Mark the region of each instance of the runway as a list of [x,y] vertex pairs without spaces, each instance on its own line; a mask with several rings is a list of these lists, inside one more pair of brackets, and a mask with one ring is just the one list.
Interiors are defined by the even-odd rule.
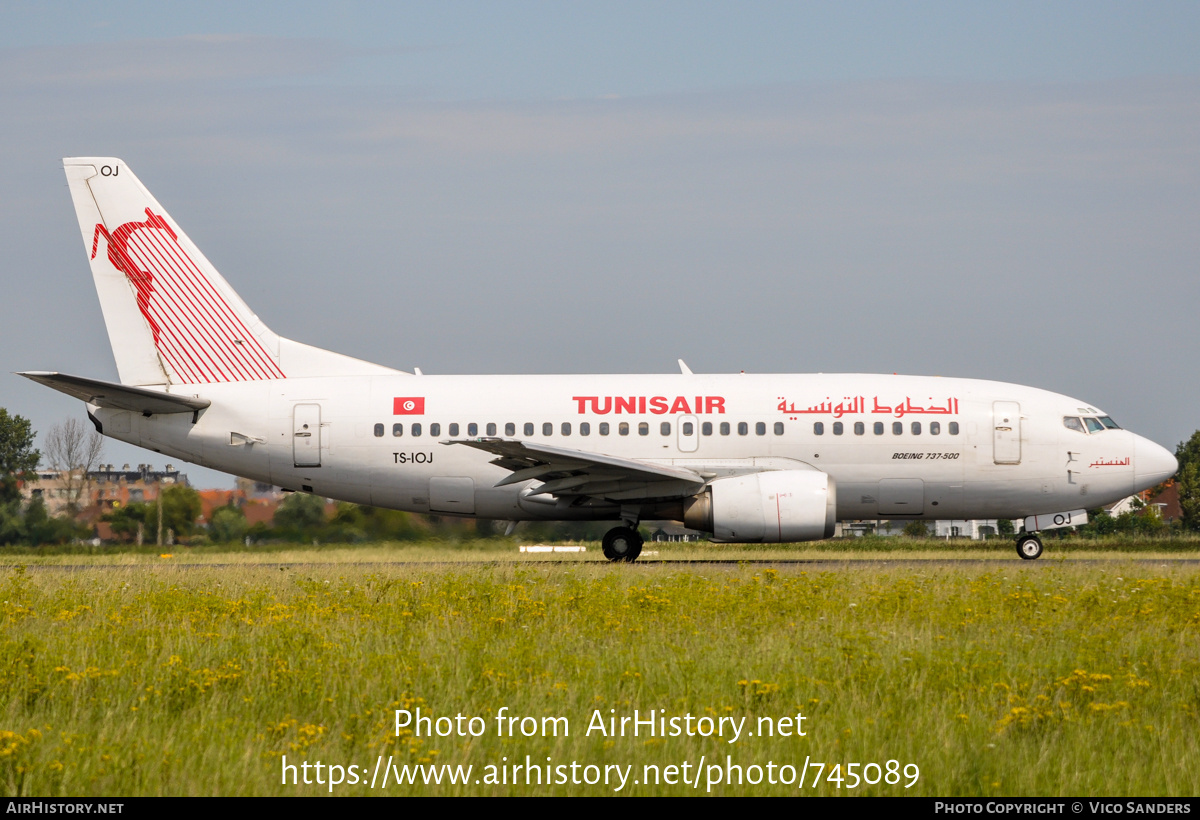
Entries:
[[357,562],[346,561],[211,563],[192,562],[178,563],[171,562],[127,564],[43,564],[9,565],[8,570],[21,566],[32,572],[143,571],[147,569],[199,570],[212,569],[260,569],[286,572],[336,567],[379,570],[403,567],[483,567],[550,566],[573,567],[582,565],[609,566],[616,572],[664,566],[679,567],[731,567],[748,566],[765,568],[802,566],[822,570],[837,570],[890,567],[939,568],[975,566],[1020,567],[1036,572],[1039,567],[1059,567],[1064,565],[1132,563],[1150,566],[1183,566],[1200,565],[1200,556],[1142,558],[1135,555],[1120,555],[1111,557],[1045,558],[1034,561],[1023,561],[1016,557],[964,558],[918,558],[872,557],[849,559],[782,559],[774,558],[758,560],[741,558],[719,559],[643,559],[630,564],[615,564],[603,560],[581,559],[541,559],[515,558],[511,560],[409,560]]

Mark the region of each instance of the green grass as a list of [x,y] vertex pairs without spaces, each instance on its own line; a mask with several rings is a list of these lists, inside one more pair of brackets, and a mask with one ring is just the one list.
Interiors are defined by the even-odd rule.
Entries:
[[[280,542],[245,547],[239,544],[164,547],[124,545],[86,546],[0,547],[0,565],[52,565],[197,563],[242,564],[437,562],[605,562],[598,542],[577,542],[586,545],[587,553],[520,554],[517,545],[529,540],[495,538],[308,545]],[[1018,560],[1012,537],[983,540],[894,537],[854,538],[792,544],[745,544],[725,545],[706,542],[646,542],[641,561],[703,561],[876,560],[891,557],[906,559],[989,559]],[[1163,557],[1200,557],[1200,536],[1150,537],[1055,538],[1046,536],[1043,560],[1083,558],[1148,559]]]
[[[463,764],[481,779],[484,765],[520,762],[634,766],[624,794],[704,793],[686,785],[632,785],[646,766],[732,760],[741,766],[812,762],[917,764],[917,784],[859,786],[854,794],[987,795],[1193,795],[1200,792],[1200,568],[1124,558],[1093,564],[1064,560],[1019,561],[1011,547],[994,552],[997,562],[836,565],[522,563],[509,548],[488,563],[358,566],[354,563],[420,555],[462,558],[492,555],[489,550],[373,547],[298,550],[263,553],[126,554],[134,563],[114,570],[0,568],[0,787],[7,795],[278,795],[327,793],[328,786],[281,785],[282,762],[356,765],[370,774],[381,754],[398,765]],[[805,714],[806,737],[668,738],[584,736],[592,713],[626,715],[635,710],[756,720]],[[508,785],[336,787],[337,794],[606,794],[610,786],[513,784]],[[487,721],[483,737],[396,735],[394,709],[419,707],[434,716],[481,716]],[[494,717],[503,706],[511,716],[566,716],[569,737],[497,737]],[[795,793],[797,788],[764,783],[714,786],[719,795]],[[834,782],[811,788],[812,768],[802,794],[837,794]]]

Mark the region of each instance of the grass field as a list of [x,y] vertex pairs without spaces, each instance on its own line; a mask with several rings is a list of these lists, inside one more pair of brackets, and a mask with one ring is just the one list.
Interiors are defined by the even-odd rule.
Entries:
[[[873,558],[858,564],[602,564],[591,561],[522,563],[511,550],[362,547],[222,553],[24,556],[6,556],[0,579],[0,787],[8,795],[283,795],[329,793],[329,764],[343,767],[333,794],[613,794],[717,794],[1196,795],[1200,790],[1200,567],[1157,554],[1103,551],[1106,561],[1054,560],[1052,544],[1039,562],[1021,562],[1010,549],[908,552],[902,558],[994,557],[996,561],[894,563],[843,550],[745,551],[746,557]],[[633,716],[633,709],[701,730],[712,722],[724,736],[606,736],[587,729],[594,718]],[[417,737],[409,726],[396,733],[395,709],[482,719],[449,736]],[[446,764],[473,768],[466,784],[424,784],[421,777]],[[369,788],[377,767],[418,781]],[[497,715],[536,718],[498,733]],[[708,549],[669,548],[661,555],[714,557]],[[285,757],[300,784],[283,783]],[[32,565],[41,560],[70,564],[71,568]],[[80,567],[117,560],[127,566]]]
[[[210,564],[246,563],[273,564],[432,562],[529,562],[563,561],[604,562],[599,543],[573,542],[587,545],[587,553],[520,554],[515,540],[497,538],[473,540],[431,540],[360,544],[327,544],[311,546],[280,542],[252,546],[222,545],[156,547],[152,545],[0,547],[0,567],[20,565],[159,564],[167,563]],[[640,561],[729,561],[879,560],[886,557],[911,558],[1018,560],[1012,537],[986,540],[891,537],[866,537],[794,544],[747,544],[725,545],[706,542],[646,542]],[[1043,560],[1200,557],[1200,536],[1150,537],[1054,538],[1048,534]]]

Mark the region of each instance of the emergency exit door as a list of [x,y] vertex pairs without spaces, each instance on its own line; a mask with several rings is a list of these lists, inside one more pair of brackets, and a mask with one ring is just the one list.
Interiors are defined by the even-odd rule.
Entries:
[[699,435],[698,424],[695,416],[687,415],[677,417],[678,435],[678,447],[681,452],[694,452],[698,449]]
[[1021,426],[1020,407],[1018,402],[995,401],[993,405],[993,426],[994,460],[995,464],[1019,464],[1021,460]]
[[294,406],[293,436],[294,467],[321,467],[321,409],[319,404],[298,404]]

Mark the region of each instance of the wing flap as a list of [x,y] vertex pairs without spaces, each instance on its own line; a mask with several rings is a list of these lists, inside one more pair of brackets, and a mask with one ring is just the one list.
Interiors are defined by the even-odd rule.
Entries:
[[178,413],[192,413],[210,406],[211,401],[200,397],[186,396],[55,372],[28,371],[17,374],[98,407],[133,411],[148,415]]
[[706,482],[705,478],[689,469],[526,441],[494,438],[443,441],[442,444],[461,444],[498,456],[490,462],[513,472],[495,484],[499,487],[536,479],[544,482],[529,492],[531,496],[550,495],[556,498],[578,498],[584,496],[603,498],[613,501],[629,501],[686,497],[699,491]]

